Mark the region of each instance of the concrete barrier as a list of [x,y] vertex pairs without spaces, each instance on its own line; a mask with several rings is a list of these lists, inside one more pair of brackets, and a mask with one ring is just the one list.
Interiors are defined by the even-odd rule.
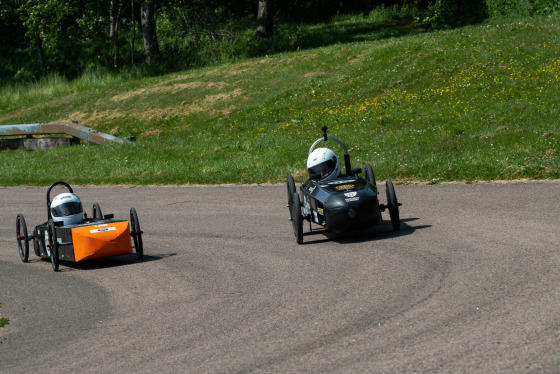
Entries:
[[[120,143],[129,141],[129,139],[120,138],[80,125],[76,122],[63,122],[59,123],[41,123],[29,124],[7,125],[0,125],[0,136],[27,136],[23,139],[16,138],[14,139],[3,139],[0,143],[0,149],[48,149],[63,145],[79,143],[79,139],[101,145],[115,142]],[[34,135],[50,135],[53,134],[65,134],[73,138],[33,138]],[[57,140],[59,139],[70,139],[68,140]]]

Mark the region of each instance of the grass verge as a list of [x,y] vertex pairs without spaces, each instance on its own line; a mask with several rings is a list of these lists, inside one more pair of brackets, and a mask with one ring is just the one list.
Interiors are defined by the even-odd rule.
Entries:
[[[5,318],[2,317],[1,312],[0,314],[0,328],[7,326],[9,323],[9,319]],[[0,303],[0,308],[2,305],[2,303]]]
[[[284,182],[288,173],[303,181],[308,147],[320,136],[320,126],[327,125],[331,136],[339,137],[348,147],[355,167],[370,161],[379,180],[389,178],[401,183],[416,181],[431,182],[560,178],[560,107],[560,18],[551,16],[494,22],[452,30],[428,32],[418,29],[407,31],[407,25],[388,25],[386,21],[353,18],[324,26],[325,30],[356,26],[353,41],[345,33],[345,42],[323,47],[157,77],[146,78],[90,74],[70,83],[61,78],[25,87],[5,87],[0,89],[0,124],[71,121],[119,136],[137,136],[136,143],[105,146],[87,144],[44,151],[1,151],[0,185],[47,185],[58,179],[74,184],[199,184]],[[321,33],[320,26],[314,26],[314,33]]]

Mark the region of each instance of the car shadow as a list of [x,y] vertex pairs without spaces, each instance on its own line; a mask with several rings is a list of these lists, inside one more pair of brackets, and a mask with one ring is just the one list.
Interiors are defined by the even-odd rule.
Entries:
[[[401,220],[400,231],[393,231],[390,220],[386,220],[367,230],[353,231],[342,233],[337,233],[323,229],[315,229],[310,232],[304,232],[304,240],[303,245],[308,244],[315,244],[329,242],[333,241],[342,244],[369,242],[383,240],[410,235],[418,230],[431,227],[431,225],[410,226],[408,223],[418,220],[420,218],[406,218]],[[308,238],[317,236],[322,235],[320,238],[308,240]]]
[[34,257],[32,258],[30,253],[27,263],[33,264],[31,263],[48,262],[50,265],[50,261],[49,259],[45,259],[40,257]]
[[168,253],[170,254],[156,255],[144,255],[142,259],[138,261],[136,254],[109,257],[78,262],[74,262],[60,261],[60,265],[59,272],[63,272],[79,270],[93,270],[109,268],[132,265],[139,263],[157,261],[166,258],[176,256],[176,253]]

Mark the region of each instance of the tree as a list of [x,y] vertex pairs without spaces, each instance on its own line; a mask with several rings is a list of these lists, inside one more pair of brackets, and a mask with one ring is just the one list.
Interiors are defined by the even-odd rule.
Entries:
[[372,0],[363,0],[364,12],[366,15],[372,11],[373,9]]
[[47,65],[44,51],[43,47],[43,43],[40,37],[36,37],[36,38],[32,44],[34,45],[36,49],[38,54],[41,72],[41,75],[43,79],[47,79],[48,75],[47,70]]
[[43,78],[47,78],[47,64],[45,54],[45,42],[48,41],[53,54],[55,55],[60,53],[60,48],[66,36],[65,31],[67,30],[68,22],[77,11],[76,1],[66,1],[62,2],[58,1],[42,0],[26,0],[21,2],[17,10],[20,18],[26,30],[25,34],[29,39],[31,43],[37,50]]
[[256,36],[260,38],[270,38],[273,34],[273,0],[259,0],[258,4],[257,25]]
[[114,70],[119,68],[120,53],[119,34],[118,35],[119,28],[119,22],[123,13],[124,9],[124,5],[123,1],[117,0],[110,0],[110,37],[112,38],[115,50],[114,49],[113,64]]
[[146,56],[145,61],[147,65],[151,66],[158,62],[159,56],[159,47],[157,35],[155,12],[155,4],[151,1],[147,0],[142,2],[141,7],[141,20],[144,48]]
[[422,21],[437,27],[457,27],[462,25],[475,23],[481,21],[488,16],[488,10],[486,0],[404,0],[404,4],[410,7],[418,18],[424,20]]
[[134,66],[135,62],[134,58],[135,50],[135,35],[136,31],[135,16],[135,8],[134,3],[135,5],[135,0],[131,0],[131,27],[132,25],[131,36],[130,44],[131,52],[131,65]]

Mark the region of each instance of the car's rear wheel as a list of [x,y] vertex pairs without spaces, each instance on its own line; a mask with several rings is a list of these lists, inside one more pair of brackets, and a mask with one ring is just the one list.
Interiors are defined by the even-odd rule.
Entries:
[[138,259],[143,259],[143,250],[142,233],[139,222],[136,210],[132,207],[130,210],[130,225],[131,235],[133,239],[135,249]]
[[373,185],[376,186],[376,181],[374,173],[372,168],[370,164],[368,163],[366,163],[364,168],[365,170],[365,179]]
[[53,220],[49,219],[47,226],[48,232],[48,244],[50,255],[51,264],[54,271],[57,272],[59,269],[59,252],[58,254],[59,245],[55,225]]
[[392,181],[388,180],[386,182],[386,192],[391,222],[393,231],[400,231],[400,222],[399,207],[396,195]]
[[97,202],[93,204],[92,211],[92,217],[95,218],[103,218],[103,215],[99,204]]
[[36,239],[36,241],[38,237],[39,241],[39,244],[41,255],[40,255],[42,259],[45,259],[49,257],[48,253],[47,252],[48,244],[47,240],[48,230],[48,226],[45,226],[43,230],[43,228],[38,229],[38,236]]
[[41,250],[40,245],[41,247],[40,240],[41,242],[40,233],[36,226],[33,232],[34,246],[34,251],[37,256],[41,257]]
[[303,217],[301,211],[301,204],[298,193],[296,191],[292,196],[293,203],[292,216],[292,225],[294,234],[296,238],[296,242],[299,244],[303,244]]
[[29,240],[27,228],[24,217],[21,213],[17,215],[16,224],[17,244],[20,257],[23,262],[27,262],[29,255]]

